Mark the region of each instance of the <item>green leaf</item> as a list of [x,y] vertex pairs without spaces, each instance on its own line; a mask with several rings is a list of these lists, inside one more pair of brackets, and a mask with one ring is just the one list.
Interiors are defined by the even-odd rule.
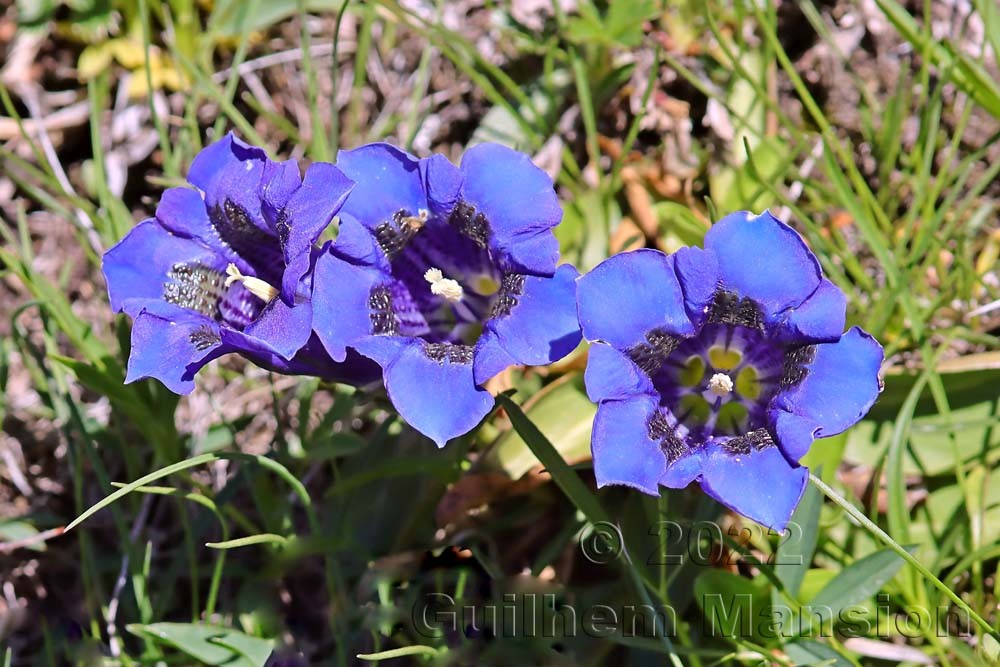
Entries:
[[700,574],[695,581],[694,590],[695,600],[704,613],[703,627],[706,634],[714,637],[737,638],[748,638],[759,635],[762,627],[768,627],[772,624],[771,617],[764,612],[769,608],[767,588],[756,584],[748,579],[719,569],[709,569]]
[[822,506],[822,495],[816,487],[808,484],[805,492],[786,529],[788,536],[781,539],[774,562],[774,572],[792,597],[797,596],[806,572],[810,567],[818,538],[820,513]]
[[496,399],[508,414],[514,428],[561,489],[576,507],[593,523],[607,521],[608,517],[594,495],[582,481],[575,471],[569,466],[555,447],[526,415],[518,405],[502,393]]
[[37,28],[41,28],[53,17],[56,7],[56,0],[17,0],[15,16],[17,16],[19,26],[24,27]]
[[279,546],[285,546],[290,542],[289,538],[280,535],[269,533],[263,533],[220,542],[210,542],[205,544],[206,547],[215,549],[224,550],[260,544],[275,544]]
[[852,663],[839,654],[829,646],[818,641],[809,639],[805,639],[784,646],[784,650],[789,659],[793,660],[796,666],[811,667],[816,667],[828,665],[832,667],[853,667]]
[[[951,474],[956,463],[952,440],[953,435],[959,458],[966,464],[980,460],[991,467],[1000,461],[1000,420],[997,416],[997,402],[995,394],[991,399],[962,407],[952,406],[950,418],[935,413],[912,418],[907,446],[902,449],[902,470],[905,475],[933,476]],[[844,458],[850,461],[875,466],[884,455],[892,435],[891,422],[866,419],[848,431]],[[985,386],[997,386],[984,377]]]
[[440,649],[423,645],[413,645],[369,654],[357,654],[356,658],[366,661],[376,661],[387,660],[396,658],[421,655],[426,656],[435,657],[448,650],[446,649]]
[[990,660],[994,662],[1000,661],[1000,641],[998,641],[997,637],[990,633],[983,634],[982,647],[983,654]]
[[237,631],[222,627],[187,623],[173,623],[165,622],[146,625],[132,624],[127,626],[127,630],[134,635],[147,638],[178,650],[207,665],[227,665],[227,667],[263,667],[272,652],[273,641],[249,636]]
[[818,618],[821,625],[837,618],[838,614],[848,607],[862,603],[876,594],[899,570],[905,562],[899,555],[888,549],[882,549],[854,562],[845,568],[835,577],[812,599],[807,607],[810,625]]
[[[0,522],[0,542],[13,542],[25,539],[37,535],[39,531],[31,524],[25,521],[13,520],[4,520]],[[46,547],[44,540],[39,541],[27,547],[33,550],[40,551],[44,551]]]
[[339,9],[342,0],[277,0],[258,0],[254,3],[247,0],[217,0],[208,21],[208,30],[217,39],[225,37],[236,38],[241,37],[246,32],[251,32],[263,29],[291,16],[299,11],[302,4],[305,12],[333,12]]
[[[573,462],[589,459],[591,430],[596,407],[587,397],[583,388],[581,376],[577,375],[568,380],[550,385],[534,396],[525,410],[526,414],[566,461]],[[513,479],[518,479],[540,463],[521,435],[514,429],[502,435],[487,457],[487,461],[501,468]]]
[[607,14],[602,17],[590,6],[581,3],[579,16],[575,16],[566,21],[565,38],[578,45],[599,44],[605,46],[635,47],[641,43],[643,36],[643,22],[659,14],[658,3],[653,0],[616,0],[610,4]]
[[657,216],[660,228],[665,238],[678,241],[678,245],[701,245],[709,227],[707,223],[696,215],[690,207],[676,202],[668,201],[654,203],[654,210]]
[[481,120],[467,146],[485,142],[497,142],[516,149],[529,150],[535,143],[530,131],[532,127],[550,125],[558,119],[554,117],[555,112],[563,107],[570,88],[571,78],[565,70],[556,70],[545,80],[528,81],[523,88],[531,104],[526,104],[514,102],[510,105],[494,104]]

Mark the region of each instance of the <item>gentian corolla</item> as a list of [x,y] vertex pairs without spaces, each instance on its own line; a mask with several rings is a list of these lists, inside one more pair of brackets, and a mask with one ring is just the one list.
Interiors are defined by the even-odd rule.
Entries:
[[550,178],[525,155],[496,144],[482,144],[467,150],[459,168],[440,155],[420,160],[389,144],[372,144],[339,154],[337,165],[356,185],[342,208],[338,238],[317,261],[314,280],[315,330],[334,359],[342,359],[351,347],[379,363],[390,401],[406,421],[440,445],[472,429],[491,409],[495,400],[481,385],[513,364],[543,365],[563,357],[581,341],[575,310],[575,268],[558,263],[558,244],[551,230],[563,215]]
[[578,281],[578,309],[584,337],[592,343],[585,377],[588,394],[599,405],[592,436],[592,454],[598,484],[625,484],[655,495],[661,486],[681,488],[696,480],[709,495],[731,509],[777,530],[783,530],[802,494],[809,475],[799,463],[815,438],[836,435],[854,424],[869,410],[880,390],[878,375],[883,356],[879,342],[856,326],[844,333],[846,302],[843,292],[823,277],[818,261],[795,231],[766,212],[758,216],[742,211],[723,218],[707,232],[703,248],[684,248],[669,256],[654,250],[640,250],[611,257]]
[[103,265],[112,307],[134,318],[126,382],[154,376],[177,394],[192,391],[194,374],[209,361],[233,351],[262,366],[279,372],[309,374],[334,379],[365,381],[377,376],[377,368],[357,355],[335,364],[312,335],[311,274],[315,242],[348,195],[353,183],[331,164],[314,163],[302,179],[296,162],[273,162],[259,149],[228,135],[196,155],[187,178],[197,189],[182,187],[165,190],[154,217],[141,222],[104,255]]

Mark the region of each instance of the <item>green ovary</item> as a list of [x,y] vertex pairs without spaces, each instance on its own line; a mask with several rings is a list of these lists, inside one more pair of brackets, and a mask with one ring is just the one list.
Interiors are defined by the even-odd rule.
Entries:
[[752,366],[745,366],[738,374],[735,381],[735,389],[738,394],[744,398],[751,400],[757,399],[761,393],[761,387],[756,369]]
[[745,422],[748,416],[748,411],[746,407],[740,403],[734,402],[728,402],[721,406],[718,412],[716,420],[716,429],[720,431],[727,431],[739,434],[742,433]]
[[719,345],[714,345],[708,349],[708,357],[710,362],[714,368],[721,371],[734,369],[739,365],[742,360],[742,354],[739,350],[733,349],[726,349]]
[[684,420],[701,424],[707,423],[711,414],[711,406],[707,400],[698,394],[688,394],[681,397],[680,404],[681,414],[688,414]]
[[691,356],[687,361],[679,373],[679,381],[682,386],[693,387],[700,384],[704,376],[706,368],[704,360],[699,356]]

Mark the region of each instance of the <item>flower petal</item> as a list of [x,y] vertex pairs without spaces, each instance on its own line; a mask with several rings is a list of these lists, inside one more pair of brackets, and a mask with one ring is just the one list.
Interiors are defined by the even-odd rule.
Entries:
[[280,285],[284,262],[282,251],[273,225],[266,220],[262,209],[261,184],[265,170],[272,174],[276,168],[261,149],[251,146],[228,134],[225,138],[201,151],[192,163],[188,179],[204,192],[204,203],[210,223],[218,240],[207,244],[214,248],[223,248],[239,256],[252,267],[254,275],[272,285]]
[[616,255],[603,262],[579,279],[577,292],[578,312],[584,335],[590,341],[603,341],[623,351],[646,340],[645,335],[655,329],[662,329],[672,335],[692,335],[696,329],[687,315],[684,298],[672,261],[661,252],[654,250],[638,250]]
[[763,308],[765,320],[771,323],[777,314],[786,309],[800,304],[816,290],[822,277],[819,264],[799,234],[766,211],[757,216],[745,211],[731,214],[714,224],[705,236],[705,248],[715,254],[718,262],[720,279],[724,287],[757,302]]
[[650,438],[647,422],[658,409],[657,401],[649,396],[639,396],[625,400],[600,402],[595,418],[592,435],[592,450],[594,469],[598,487],[615,484],[633,487],[652,495],[659,495],[658,483],[666,468],[666,458],[658,443]]
[[340,222],[336,240],[329,249],[332,254],[347,260],[354,264],[376,267],[388,273],[391,269],[391,264],[384,254],[372,235],[359,221],[349,217],[343,217]]
[[307,171],[301,186],[288,199],[278,216],[275,225],[284,256],[285,264],[282,280],[282,297],[289,306],[295,303],[296,290],[303,276],[309,271],[314,244],[333,219],[347,198],[354,184],[338,168],[326,163],[314,163]]
[[134,319],[131,336],[131,349],[125,382],[130,383],[143,378],[156,378],[172,391],[179,394],[189,394],[194,388],[193,377],[204,365],[227,351],[222,342],[218,325],[209,318],[177,308],[172,317],[143,310]]
[[476,343],[473,362],[474,378],[477,385],[482,385],[492,378],[506,369],[519,363],[504,347],[495,333],[485,328],[482,334]]
[[[836,342],[816,345],[814,360],[806,365],[807,374],[801,382],[778,393],[770,404],[769,417],[777,426],[778,445],[791,461],[798,461],[807,451],[812,437],[825,437],[835,435],[849,428],[865,415],[877,398],[881,387],[878,374],[883,358],[882,346],[873,337],[857,327],[853,327]],[[785,418],[779,420],[781,411],[801,418],[796,420]]]
[[[374,358],[382,365],[385,384],[391,402],[402,418],[415,429],[433,440],[440,448],[450,440],[471,431],[492,409],[495,400],[488,392],[478,387],[474,381],[471,354],[467,362],[433,359],[428,357],[426,344],[422,340],[393,337],[372,336],[359,344],[358,349],[361,353]],[[396,349],[396,355],[385,354],[388,345]]]
[[245,211],[250,222],[262,230],[270,231],[261,214],[261,202],[259,196],[259,187],[265,166],[269,161],[264,150],[246,143],[229,133],[221,140],[203,149],[194,159],[188,174],[188,180],[205,193],[205,201],[208,211],[228,200],[237,205]]
[[706,318],[709,304],[711,303],[719,281],[719,269],[717,260],[714,254],[696,247],[682,247],[670,256],[674,262],[675,271],[683,292],[685,305],[691,321],[697,326],[701,326]]
[[561,221],[562,212],[551,178],[542,170],[533,164],[529,156],[499,144],[483,143],[472,147],[465,152],[460,166],[463,177],[461,199],[486,217],[489,226],[491,246],[508,259],[510,269],[522,273],[550,276],[556,267],[559,251],[558,243],[550,230]]
[[649,377],[640,371],[639,367],[621,352],[606,344],[597,342],[592,344],[589,350],[585,376],[585,384],[588,396],[592,402],[598,403],[605,400],[624,399],[640,394],[657,395]]
[[442,154],[434,154],[428,158],[420,161],[420,169],[429,208],[430,212],[435,215],[445,216],[453,209],[459,198],[462,181],[462,172]]
[[814,293],[798,306],[794,306],[782,312],[774,336],[779,342],[796,344],[836,342],[842,334],[845,326],[847,301],[843,291],[827,279],[823,279]]
[[387,279],[381,272],[370,267],[358,266],[327,252],[317,258],[313,280],[313,328],[332,358],[337,361],[344,361],[348,346],[352,346],[359,340],[373,333],[371,298],[373,288]]
[[684,488],[701,475],[704,463],[705,447],[700,447],[690,451],[668,464],[666,470],[659,480],[660,485],[672,488]]
[[[559,360],[571,352],[580,342],[581,336],[575,308],[576,280],[579,274],[575,267],[565,264],[559,267],[551,278],[523,276],[523,288],[520,294],[515,296],[517,303],[510,308],[509,313],[496,315],[486,323],[486,328],[496,334],[497,341],[516,363],[528,365],[544,365]],[[477,382],[486,381],[477,376]]]
[[176,236],[159,225],[156,220],[150,219],[142,222],[135,227],[118,243],[104,254],[102,268],[107,283],[112,308],[119,312],[125,312],[134,317],[150,300],[162,301],[164,293],[164,283],[168,281],[168,274],[175,265],[200,265],[223,272],[228,261],[212,250],[193,239]]
[[246,336],[262,341],[279,355],[289,360],[306,344],[312,333],[312,304],[308,301],[289,307],[281,298],[274,298],[265,306],[256,319],[242,331]]
[[347,178],[357,183],[342,208],[342,213],[354,218],[367,228],[372,229],[389,220],[400,210],[405,210],[411,215],[416,215],[420,209],[428,208],[419,171],[419,161],[401,149],[386,143],[377,143],[338,153],[337,166]]
[[214,250],[220,255],[237,264],[242,271],[248,270],[248,266],[229,246],[222,242],[217,230],[209,218],[202,194],[192,188],[179,187],[166,189],[156,209],[156,220],[163,227],[178,236],[198,240],[205,246]]
[[259,187],[259,194],[264,215],[273,228],[277,232],[276,224],[281,212],[286,206],[290,197],[302,186],[302,179],[298,163],[293,160],[278,162],[269,161],[265,163]]
[[789,463],[776,446],[736,456],[727,452],[717,445],[709,445],[704,456],[701,480],[701,484],[706,493],[730,509],[777,531],[784,529],[803,493],[808,479],[808,470]]

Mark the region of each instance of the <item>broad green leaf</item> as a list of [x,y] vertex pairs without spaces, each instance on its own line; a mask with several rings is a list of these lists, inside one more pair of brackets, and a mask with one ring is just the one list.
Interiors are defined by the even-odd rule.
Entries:
[[[1000,380],[1000,367],[994,366],[1000,359],[989,353],[981,355],[971,355],[980,359],[969,359],[964,363],[951,362],[939,364],[936,369],[940,374],[952,409],[996,399],[995,387]],[[867,417],[876,420],[890,420],[895,417],[918,376],[911,373],[889,372],[884,379],[884,389]],[[916,407],[916,415],[934,414],[937,412],[932,396],[927,392],[919,400]]]
[[273,641],[251,637],[238,631],[222,627],[187,623],[173,623],[165,622],[146,625],[136,624],[128,625],[127,630],[135,635],[148,638],[164,645],[174,648],[207,665],[227,665],[227,667],[262,667],[269,657],[273,647]]
[[259,0],[252,2],[245,0],[217,0],[208,21],[208,30],[218,38],[239,38],[246,32],[259,31],[299,12],[300,5],[304,5],[304,12],[335,12],[340,8],[342,0],[266,0]]
[[818,538],[820,513],[822,506],[822,494],[814,485],[807,485],[805,492],[786,529],[788,535],[782,537],[774,560],[774,571],[790,595],[797,596],[806,572],[810,567]]
[[[581,375],[574,375],[568,379],[548,386],[532,398],[525,408],[525,413],[552,444],[565,460],[571,463],[588,459],[590,455],[590,441],[593,418],[597,407],[586,397]],[[502,436],[487,457],[487,461],[501,468],[513,479],[518,479],[540,463],[522,437],[513,429]]]
[[[773,204],[773,197],[767,188],[761,187],[758,178],[780,183],[789,167],[787,159],[788,149],[784,142],[774,137],[764,137],[752,151],[753,171],[741,165],[723,167],[710,174],[709,181],[711,195],[720,211],[741,210],[762,210]],[[741,143],[739,149],[746,157],[745,149]]]
[[836,577],[839,573],[837,570],[814,568],[806,572],[800,585],[798,596],[799,600],[808,603]]
[[[597,499],[576,473],[567,463],[562,455],[516,403],[503,393],[497,397],[497,402],[508,414],[514,429],[523,440],[537,459],[545,468],[555,482],[577,508],[592,522],[608,521],[609,517]],[[592,419],[587,417],[588,424]]]
[[982,650],[985,656],[990,660],[994,662],[1000,661],[1000,641],[992,634],[988,633],[983,635]]
[[817,594],[803,610],[809,617],[811,626],[817,620],[824,624],[836,618],[840,612],[849,607],[866,601],[878,592],[899,570],[905,562],[900,556],[888,549],[883,549],[856,561],[846,567]]
[[[964,407],[952,407],[950,420],[940,415],[932,414],[915,417],[912,421],[909,443],[902,453],[903,474],[910,475],[932,476],[952,473],[955,465],[955,456],[950,433],[954,435],[960,459],[965,463],[982,459],[987,465],[995,465],[1000,458],[1000,420],[997,416],[995,394],[992,399]],[[892,423],[867,419],[848,431],[844,459],[873,466],[884,456],[892,434]]]
[[828,645],[812,639],[804,639],[784,646],[784,651],[796,666],[809,667],[816,667],[827,664],[831,667],[853,667],[851,662],[839,654]]
[[[0,521],[0,542],[12,542],[25,539],[37,535],[39,531],[31,524],[25,521],[13,520]],[[38,551],[44,551],[46,547],[45,542],[40,540],[26,548]]]
[[563,70],[557,70],[544,84],[540,82],[527,84],[523,90],[530,100],[531,106],[513,103],[517,106],[509,107],[498,104],[493,106],[483,117],[467,145],[469,147],[482,142],[497,142],[519,150],[530,150],[534,142],[528,131],[528,126],[539,126],[547,117],[549,123],[554,122],[553,112],[563,106],[571,81],[569,75]]
[[841,463],[844,459],[844,453],[847,443],[848,436],[846,432],[837,435],[816,440],[800,462],[803,466],[808,468],[828,483],[834,480]]
[[708,636],[732,638],[747,638],[767,633],[767,628],[773,627],[767,588],[743,577],[719,569],[707,569],[698,576],[694,584],[694,593],[696,602],[703,611],[703,629]]

